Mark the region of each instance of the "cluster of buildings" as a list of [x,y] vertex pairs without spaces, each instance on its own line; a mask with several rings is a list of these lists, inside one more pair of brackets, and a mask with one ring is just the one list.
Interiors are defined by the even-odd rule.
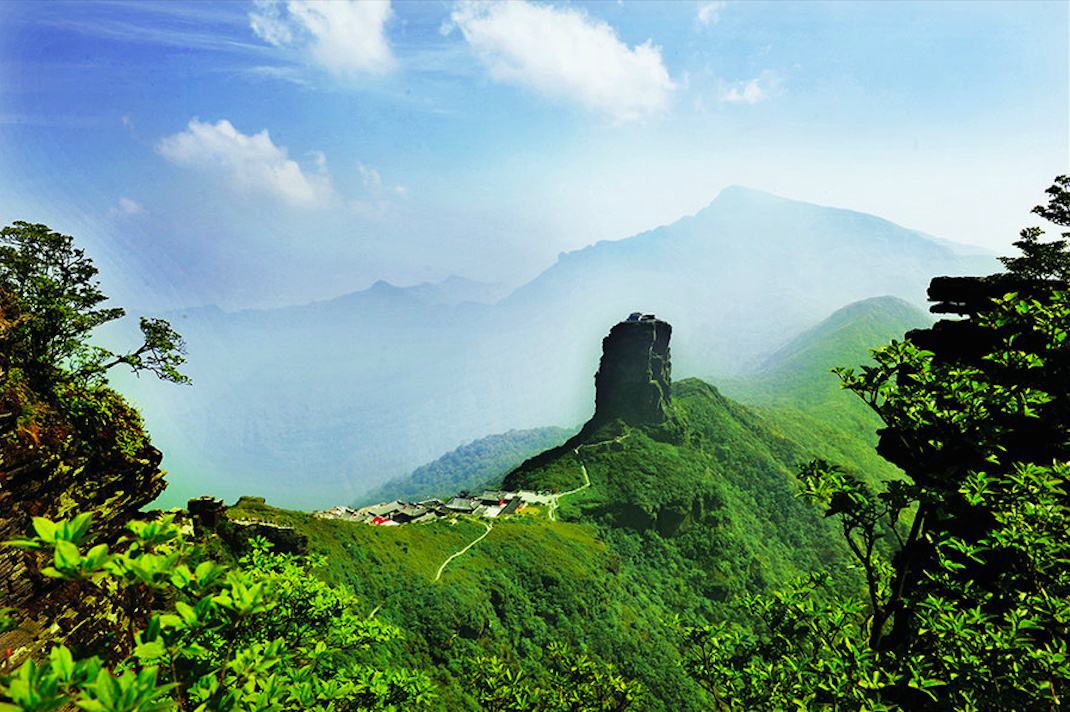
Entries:
[[368,506],[358,509],[342,506],[337,506],[318,512],[313,515],[322,518],[346,520],[380,526],[394,526],[413,523],[420,523],[463,515],[492,518],[514,514],[529,504],[548,504],[552,499],[552,494],[529,491],[488,491],[475,495],[464,492],[447,500],[429,499],[418,502],[406,502],[398,500]]

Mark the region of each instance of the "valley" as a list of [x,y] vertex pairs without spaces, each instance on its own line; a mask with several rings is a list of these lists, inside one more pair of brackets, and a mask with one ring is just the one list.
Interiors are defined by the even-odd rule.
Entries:
[[460,661],[477,653],[503,652],[537,676],[545,646],[559,639],[614,663],[652,692],[651,710],[698,710],[706,708],[705,694],[681,673],[671,641],[676,634],[673,620],[696,622],[725,614],[733,598],[816,568],[841,565],[847,556],[834,531],[798,493],[793,471],[814,445],[796,442],[769,429],[761,415],[722,396],[714,387],[693,378],[671,383],[667,323],[651,321],[618,325],[604,341],[595,415],[576,435],[514,469],[499,483],[504,497],[515,492],[557,492],[512,513],[487,517],[443,508],[443,516],[391,527],[365,520],[317,516],[274,508],[245,499],[226,511],[227,518],[261,521],[292,528],[307,537],[310,554],[325,556],[327,579],[351,585],[387,622],[404,622],[416,636],[402,654],[438,672],[447,709],[475,708],[458,675]]
[[[383,284],[329,301],[282,309],[233,312],[203,307],[166,314],[187,340],[193,389],[168,389],[144,379],[119,377],[114,384],[140,407],[165,457],[172,482],[159,504],[179,505],[192,495],[209,494],[231,500],[251,492],[307,509],[394,496],[377,488],[461,445],[491,434],[581,423],[587,416],[598,357],[596,335],[637,307],[656,313],[675,325],[674,361],[677,377],[695,376],[721,384],[760,375],[749,373],[789,341],[849,303],[889,294],[919,308],[932,275],[989,272],[995,258],[861,213],[813,205],[739,187],[726,189],[700,213],[645,233],[565,254],[539,277],[495,302],[477,302],[497,295],[451,284],[405,288]],[[309,348],[317,354],[310,368],[294,368],[307,360]],[[544,439],[525,453],[551,446]],[[289,474],[302,472],[299,486]]]

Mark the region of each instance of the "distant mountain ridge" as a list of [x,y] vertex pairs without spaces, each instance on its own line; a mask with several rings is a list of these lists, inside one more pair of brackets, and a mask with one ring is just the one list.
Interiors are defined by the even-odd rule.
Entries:
[[408,286],[397,286],[385,280],[378,280],[367,288],[328,299],[270,308],[227,310],[213,304],[177,309],[168,313],[171,318],[201,313],[224,315],[269,313],[285,310],[298,310],[320,308],[347,307],[364,303],[387,302],[394,300],[403,300],[435,306],[454,306],[466,303],[481,304],[493,304],[507,295],[509,290],[505,284],[481,282],[454,275],[436,282],[424,282]]
[[838,572],[828,585],[834,590],[853,590],[859,584],[845,566],[846,549],[834,524],[799,493],[794,468],[816,443],[804,444],[784,437],[750,409],[723,396],[715,387],[698,379],[672,380],[670,339],[674,329],[662,319],[627,318],[611,327],[603,343],[590,419],[577,435],[525,462],[505,477],[502,489],[535,489],[555,493],[520,510],[496,512],[491,519],[446,515],[395,527],[328,519],[276,509],[251,498],[239,501],[227,516],[293,526],[324,559],[329,574],[353,586],[364,600],[375,601],[381,620],[406,624],[412,634],[401,653],[441,679],[442,709],[477,709],[459,672],[473,651],[507,649],[526,662],[525,674],[537,675],[550,640],[564,638],[599,658],[620,666],[651,692],[639,705],[650,712],[709,709],[715,702],[683,671],[674,619],[686,624],[725,619],[738,596],[759,593],[816,569]]
[[722,383],[723,390],[731,397],[756,410],[770,426],[786,436],[800,442],[812,441],[820,444],[824,451],[812,454],[853,464],[863,478],[869,480],[900,476],[899,470],[876,454],[877,429],[883,425],[874,412],[854,394],[843,390],[840,379],[830,371],[835,367],[857,368],[872,361],[870,351],[894,339],[901,340],[908,331],[932,325],[934,318],[915,306],[895,297],[883,296],[859,301],[839,309],[815,326],[803,332],[760,362],[751,373]]
[[890,338],[901,338],[909,330],[931,325],[934,319],[916,306],[896,297],[880,296],[854,302],[839,309],[815,326],[803,332],[764,359],[755,370],[753,377],[760,379],[774,379],[786,372],[828,370],[835,366],[852,366],[854,361],[868,359],[869,350],[884,344]]
[[469,285],[397,288],[385,283],[328,302],[256,312],[188,311],[173,320],[188,342],[194,387],[175,394],[143,381],[120,384],[142,408],[154,438],[167,454],[172,484],[164,503],[207,492],[228,498],[253,491],[290,506],[313,508],[353,500],[458,446],[491,433],[583,420],[592,397],[598,335],[631,311],[654,312],[675,325],[674,364],[678,376],[697,375],[720,381],[743,374],[790,339],[848,303],[884,294],[920,305],[932,275],[989,273],[998,267],[994,258],[957,248],[873,216],[802,203],[743,188],[729,188],[697,214],[638,235],[565,254],[537,278],[495,303],[475,303],[470,296],[490,293]]
[[465,491],[475,492],[498,485],[503,476],[530,457],[560,444],[574,434],[574,429],[552,427],[518,430],[488,436],[463,445],[416,469],[407,476],[388,482],[357,500],[353,506],[359,506],[398,499],[405,501],[418,501],[435,497],[443,497]]

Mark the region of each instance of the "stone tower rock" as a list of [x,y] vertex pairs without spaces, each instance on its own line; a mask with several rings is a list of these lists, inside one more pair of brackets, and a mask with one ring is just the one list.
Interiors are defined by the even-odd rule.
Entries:
[[616,418],[634,426],[663,424],[669,417],[669,406],[671,395],[671,368],[669,344],[672,328],[670,324],[648,315],[633,314],[626,320],[615,325],[603,340],[603,352],[596,378],[596,405],[593,423],[604,423]]

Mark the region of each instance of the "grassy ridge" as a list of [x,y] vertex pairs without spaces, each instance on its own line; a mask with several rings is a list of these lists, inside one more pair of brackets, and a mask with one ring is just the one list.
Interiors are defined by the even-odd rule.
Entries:
[[231,516],[252,516],[294,526],[309,535],[313,550],[327,555],[326,577],[352,585],[369,607],[380,606],[379,615],[413,633],[407,639],[380,652],[387,658],[432,671],[441,686],[444,709],[475,708],[461,682],[467,659],[490,652],[515,660],[538,678],[547,644],[558,639],[620,666],[624,673],[641,681],[653,694],[652,710],[707,710],[705,694],[678,668],[673,616],[695,623],[721,617],[732,595],[758,591],[840,556],[835,532],[797,495],[792,472],[806,448],[768,428],[761,416],[723,396],[711,385],[692,379],[674,385],[674,406],[685,429],[674,439],[662,431],[621,430],[621,437],[567,451],[509,479],[511,484],[568,491],[582,483],[581,460],[588,470],[592,486],[562,500],[557,523],[535,507],[516,517],[498,520],[487,537],[450,564],[439,583],[430,581],[442,561],[486,531],[479,521],[382,528],[312,517],[253,504],[231,509]]
[[[871,452],[876,422],[866,408],[841,391],[829,367],[865,361],[868,348],[923,322],[926,316],[895,299],[876,299],[849,306],[784,348],[750,382],[729,385],[754,405],[741,405],[705,382],[690,378],[673,384],[673,407],[679,429],[644,429],[612,424],[527,462],[506,477],[505,486],[569,491],[583,483],[581,464],[586,468],[592,486],[561,500],[556,523],[537,507],[498,522],[484,540],[450,563],[439,583],[430,581],[443,561],[486,531],[478,521],[381,528],[329,520],[248,503],[232,511],[232,516],[253,516],[291,525],[309,534],[314,550],[326,555],[325,577],[352,585],[370,608],[412,635],[378,652],[386,659],[431,671],[441,687],[443,709],[476,709],[461,681],[471,657],[489,652],[514,660],[536,679],[543,673],[544,650],[550,641],[561,640],[616,665],[650,689],[652,710],[708,710],[706,695],[680,671],[672,618],[678,615],[684,622],[703,622],[727,616],[729,602],[737,595],[763,591],[792,577],[820,569],[836,569],[844,554],[838,532],[798,495],[794,474],[799,464],[815,456],[831,458],[868,477],[893,475],[898,471]],[[857,584],[845,574],[838,586],[849,589]],[[465,472],[444,460],[442,472]]]

